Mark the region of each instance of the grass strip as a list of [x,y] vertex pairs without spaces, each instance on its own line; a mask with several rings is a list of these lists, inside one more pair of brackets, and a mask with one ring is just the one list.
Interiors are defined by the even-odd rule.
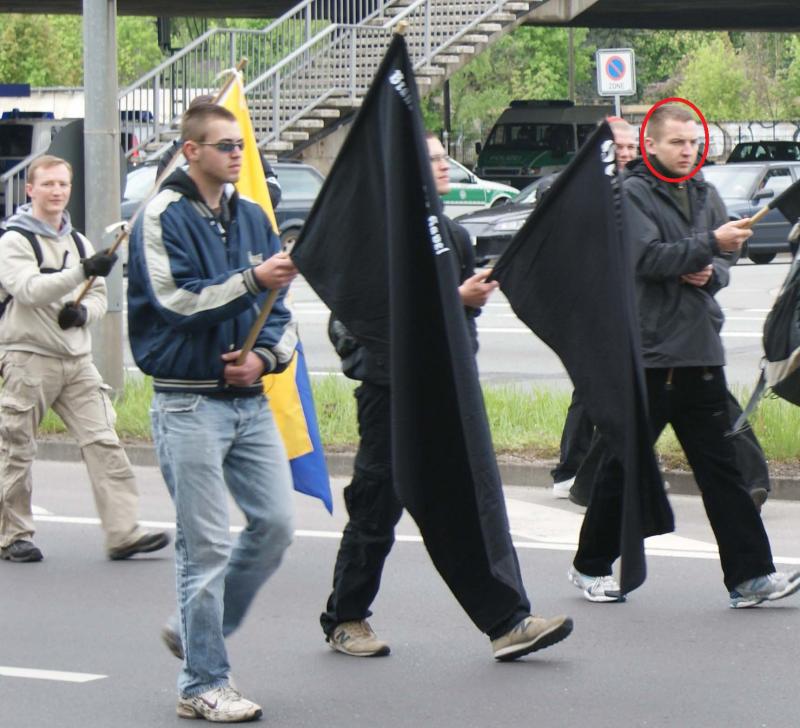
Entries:
[[[515,385],[485,385],[484,396],[495,448],[498,453],[529,459],[557,459],[562,427],[571,396],[570,392],[546,389],[532,389]],[[338,450],[354,448],[359,440],[353,391],[357,383],[338,376],[331,375],[314,379],[312,383],[322,440],[327,449]],[[800,464],[800,447],[797,435],[800,430],[800,409],[781,399],[766,397],[750,421],[771,464],[779,463],[791,467]],[[132,378],[126,384],[124,393],[116,399],[117,431],[122,439],[128,441],[150,441],[149,403],[153,392],[150,379]],[[667,428],[657,444],[657,449],[667,467],[687,467],[684,455],[671,428]],[[49,410],[39,430],[44,436],[65,434],[65,427],[56,414]],[[735,393],[741,402],[745,402],[749,393],[738,389]]]

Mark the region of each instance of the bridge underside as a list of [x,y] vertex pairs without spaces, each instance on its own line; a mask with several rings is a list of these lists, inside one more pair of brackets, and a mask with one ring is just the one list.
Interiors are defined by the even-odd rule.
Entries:
[[[529,15],[529,24],[570,25],[584,27],[713,30],[800,31],[800,11],[797,0],[634,0],[550,0]],[[222,5],[219,0],[117,0],[118,15],[220,17]],[[226,0],[223,13],[227,17],[275,18],[296,4],[290,0]],[[39,0],[35,2],[16,0],[0,0],[0,13],[82,13],[83,0]]]

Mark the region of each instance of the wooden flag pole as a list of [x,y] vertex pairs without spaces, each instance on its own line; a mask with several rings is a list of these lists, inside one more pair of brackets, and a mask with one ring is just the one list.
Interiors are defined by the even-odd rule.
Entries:
[[[141,202],[128,223],[122,222],[116,223],[108,228],[105,232],[110,232],[117,228],[121,228],[118,234],[109,250],[109,254],[115,253],[122,243],[126,241],[134,224],[146,206],[160,187],[163,182],[174,170],[177,165],[181,155],[176,153],[159,176],[155,181],[150,191]],[[233,83],[236,75],[247,65],[248,59],[244,56],[236,66],[233,72],[229,73],[228,77],[223,85],[215,95],[212,103],[218,103],[228,91]],[[77,307],[90,289],[97,276],[92,276],[87,280],[73,304]]]
[[259,333],[263,327],[281,289],[277,288],[271,290],[256,320],[251,328],[239,354],[235,362],[235,366],[241,366],[254,346]]

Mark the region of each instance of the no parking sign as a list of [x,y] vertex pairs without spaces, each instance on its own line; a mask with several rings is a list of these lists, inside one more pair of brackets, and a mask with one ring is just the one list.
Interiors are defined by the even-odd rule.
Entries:
[[604,49],[596,51],[597,78],[598,93],[602,96],[628,96],[636,94],[635,61],[633,49]]

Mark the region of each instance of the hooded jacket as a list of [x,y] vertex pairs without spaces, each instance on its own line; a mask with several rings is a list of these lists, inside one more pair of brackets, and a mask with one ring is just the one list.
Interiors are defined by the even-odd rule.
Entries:
[[[87,308],[87,321],[85,325],[62,330],[58,323],[58,315],[65,304],[74,301],[86,280],[78,249],[72,236],[72,227],[68,212],[63,212],[61,227],[57,230],[47,223],[33,216],[31,204],[24,204],[4,223],[6,227],[17,227],[35,234],[42,252],[41,270],[30,241],[19,232],[8,230],[0,238],[0,298],[4,300],[12,296],[0,321],[0,349],[31,352],[54,357],[76,357],[91,354],[91,338],[89,327],[105,315],[107,306],[105,281],[97,277],[81,303]],[[92,245],[84,236],[80,236],[84,246],[84,255],[89,258],[94,252]]]
[[[134,358],[141,371],[153,376],[155,391],[192,392],[203,394],[251,395],[262,392],[260,381],[247,388],[232,388],[224,382],[222,354],[241,348],[268,294],[256,281],[252,268],[280,251],[280,243],[263,211],[255,204],[238,196],[231,186],[226,186],[223,203],[230,215],[224,222],[215,216],[184,169],[171,174],[135,225],[130,240],[128,276],[128,314],[130,343]],[[256,340],[254,351],[265,363],[264,373],[279,372],[288,366],[297,343],[296,330],[282,290]]]
[[[724,365],[724,350],[719,334],[724,316],[713,295],[728,283],[728,257],[720,252],[713,231],[727,221],[724,204],[713,186],[705,182],[700,172],[685,183],[691,214],[688,219],[675,200],[667,182],[657,179],[640,159],[628,165],[624,183],[626,224],[635,260],[636,281],[644,364],[647,368],[659,368]],[[681,275],[698,272],[713,262],[715,269],[707,285],[701,288],[682,282]]]

